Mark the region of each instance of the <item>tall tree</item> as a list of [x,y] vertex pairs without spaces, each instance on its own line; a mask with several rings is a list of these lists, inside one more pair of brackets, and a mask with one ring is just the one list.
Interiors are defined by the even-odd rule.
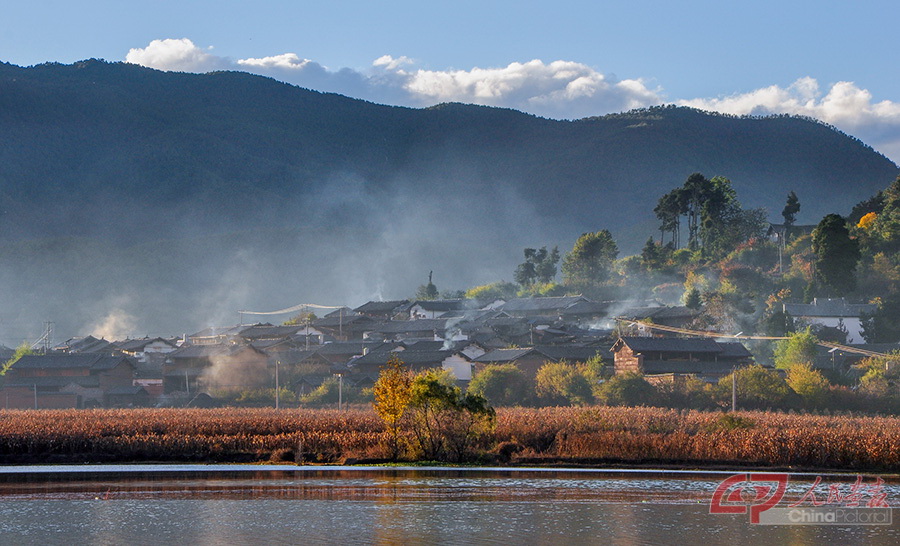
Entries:
[[815,278],[834,295],[842,296],[854,290],[856,286],[855,272],[860,256],[859,244],[857,240],[851,238],[845,219],[836,213],[825,216],[815,229],[812,235],[812,242],[813,250],[816,255],[815,266]]
[[417,290],[416,295],[416,299],[421,300],[435,300],[440,296],[437,288],[432,281],[433,272],[429,272],[428,283],[425,285],[420,285]]
[[660,198],[657,205],[653,210],[660,222],[661,244],[664,244],[665,233],[671,233],[671,237],[670,241],[677,249],[680,245],[680,218],[683,213],[683,196],[680,188],[676,188]]
[[557,265],[560,259],[560,255],[557,246],[548,252],[546,246],[539,249],[529,248],[524,248],[524,253],[525,261],[518,266],[514,274],[515,281],[524,288],[528,288],[535,283],[548,283],[552,281],[557,273]]
[[800,210],[801,206],[798,198],[794,191],[791,191],[787,197],[785,206],[783,209],[782,214],[784,221],[785,233],[787,234],[788,229],[795,223],[796,215]]
[[563,260],[562,268],[565,285],[590,289],[606,282],[609,278],[611,267],[618,254],[618,248],[610,232],[606,229],[597,232],[581,234],[571,250]]

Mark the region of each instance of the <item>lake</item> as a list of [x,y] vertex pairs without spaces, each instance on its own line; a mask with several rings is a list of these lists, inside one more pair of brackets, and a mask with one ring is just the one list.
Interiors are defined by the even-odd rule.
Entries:
[[[709,514],[709,501],[720,482],[735,472],[695,472],[627,470],[383,467],[318,467],[222,465],[101,465],[83,466],[0,467],[0,544],[398,544],[661,544],[670,545],[686,539],[710,543],[761,544],[819,543],[842,544],[900,544],[900,526],[775,526],[750,525],[748,514]],[[797,500],[812,486],[815,475],[792,475],[785,498]],[[885,483],[883,490],[892,505],[900,501],[900,483]],[[822,483],[852,484],[856,476],[826,475]]]

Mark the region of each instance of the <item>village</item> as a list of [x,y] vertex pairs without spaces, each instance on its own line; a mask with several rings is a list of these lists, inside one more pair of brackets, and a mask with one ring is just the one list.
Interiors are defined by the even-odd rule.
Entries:
[[[295,406],[325,384],[337,382],[339,402],[351,401],[350,393],[370,390],[388,359],[395,354],[414,372],[435,368],[447,370],[462,388],[489,365],[513,365],[532,381],[547,362],[580,365],[590,361],[603,367],[600,377],[637,373],[653,385],[673,385],[690,378],[713,384],[738,369],[756,364],[774,368],[733,337],[696,337],[672,333],[689,326],[701,311],[683,306],[667,306],[651,301],[594,301],[582,296],[495,299],[491,301],[456,299],[371,301],[354,309],[340,307],[318,317],[307,311],[285,325],[261,323],[209,328],[181,337],[107,340],[88,335],[23,355],[6,371],[0,401],[8,409],[119,407],[204,407],[220,405]],[[869,304],[851,304],[841,300],[817,300],[810,304],[784,304],[785,311],[800,324],[847,329],[847,346],[839,350],[820,347],[814,368],[845,374],[868,353],[889,353],[900,344],[861,344],[860,317],[875,307]],[[3,361],[11,357],[13,350],[4,348]]]

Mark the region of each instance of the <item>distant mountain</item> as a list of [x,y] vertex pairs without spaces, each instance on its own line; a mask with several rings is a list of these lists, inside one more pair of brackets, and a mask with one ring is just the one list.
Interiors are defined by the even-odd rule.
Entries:
[[[202,75],[161,72],[133,65],[90,60],[69,65],[47,64],[26,68],[0,63],[0,236],[2,256],[64,241],[88,245],[119,280],[89,291],[93,298],[147,302],[146,292],[186,281],[183,294],[205,293],[194,276],[177,273],[206,266],[191,260],[201,242],[215,241],[219,251],[206,257],[233,265],[235,256],[252,256],[248,276],[279,283],[278,289],[244,284],[241,295],[227,289],[219,299],[248,306],[319,297],[350,304],[375,295],[409,296],[433,268],[439,288],[457,288],[510,276],[523,246],[571,245],[582,231],[610,228],[625,251],[633,251],[656,230],[652,210],[659,196],[680,184],[693,172],[730,177],[744,206],[765,206],[777,221],[787,193],[795,190],[801,201],[800,223],[813,223],[829,212],[847,213],[852,205],[888,186],[899,173],[896,165],[858,140],[813,120],[792,117],[738,118],[683,108],[663,107],[573,121],[548,120],[506,109],[447,103],[427,109],[392,107],[303,89],[245,73],[223,72]],[[0,263],[0,280],[22,293],[23,265]],[[125,266],[158,272],[138,286],[123,273]],[[44,253],[34,260],[65,276],[66,262],[53,262],[59,255]],[[213,284],[221,281],[222,264],[200,276]],[[82,280],[69,278],[73,294],[84,288]],[[274,255],[259,252],[275,240]],[[52,306],[43,310],[48,315],[63,314]],[[66,246],[67,260],[79,254]],[[36,287],[30,303],[41,297]]]

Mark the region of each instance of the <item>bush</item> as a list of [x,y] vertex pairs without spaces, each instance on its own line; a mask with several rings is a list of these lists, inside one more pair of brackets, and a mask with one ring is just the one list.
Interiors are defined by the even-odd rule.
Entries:
[[492,405],[498,407],[504,407],[530,405],[534,400],[534,388],[532,383],[518,367],[511,364],[496,364],[487,366],[474,375],[468,386],[467,392],[483,397]]
[[658,394],[657,390],[638,373],[627,373],[614,376],[598,386],[596,390],[596,399],[603,404],[611,406],[627,406],[652,405],[657,402]]

